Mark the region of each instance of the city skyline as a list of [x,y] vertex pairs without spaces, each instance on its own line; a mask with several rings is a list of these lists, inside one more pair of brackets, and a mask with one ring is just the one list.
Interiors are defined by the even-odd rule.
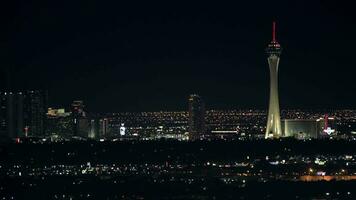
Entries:
[[355,13],[352,4],[331,0],[307,1],[259,0],[224,2],[193,1],[188,4],[173,1],[155,2],[81,0],[77,1],[15,1],[6,1],[2,11],[0,38],[0,178],[0,199],[104,199],[108,200],[127,199],[137,200],[148,199],[201,199],[356,199],[356,94],[355,73],[356,61],[354,54],[356,43]]
[[280,42],[288,49],[283,56],[283,68],[280,72],[280,96],[281,106],[288,108],[355,108],[356,97],[348,91],[355,91],[355,85],[352,80],[354,61],[351,49],[356,45],[353,36],[356,31],[351,20],[353,16],[346,5],[334,4],[330,1],[316,2],[299,1],[292,6],[279,0],[274,4],[259,2],[261,6],[255,9],[255,2],[232,6],[206,5],[204,12],[195,12],[196,3],[189,10],[178,7],[164,9],[166,5],[148,5],[146,10],[135,10],[133,5],[116,3],[107,5],[91,0],[84,9],[80,3],[64,2],[59,5],[53,3],[41,4],[30,2],[22,7],[17,5],[10,5],[5,24],[5,30],[1,34],[2,41],[0,47],[3,57],[1,61],[1,91],[44,88],[49,90],[50,106],[70,104],[72,100],[83,99],[90,109],[97,112],[125,111],[183,110],[187,107],[185,100],[189,94],[196,93],[204,97],[207,108],[227,109],[244,108],[266,108],[268,104],[268,70],[265,66],[265,58],[263,48],[270,37],[269,25],[271,21],[276,20],[281,28]]

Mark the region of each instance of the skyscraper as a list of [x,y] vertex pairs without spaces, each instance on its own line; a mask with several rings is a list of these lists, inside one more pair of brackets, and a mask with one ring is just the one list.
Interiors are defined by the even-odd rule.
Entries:
[[201,97],[197,95],[194,94],[189,96],[189,138],[192,139],[199,139],[199,138],[204,136],[206,130],[205,127],[205,105]]
[[73,132],[74,136],[88,137],[88,131],[89,123],[87,117],[86,119],[86,114],[84,110],[84,104],[82,100],[75,100],[77,101],[73,101],[71,105],[71,113],[73,125]]
[[97,137],[97,133],[96,128],[97,127],[95,119],[90,119],[89,130],[89,132],[88,137],[92,139],[95,139]]
[[266,49],[266,52],[268,57],[268,61],[270,72],[270,92],[269,107],[267,119],[267,126],[266,131],[265,138],[277,138],[282,136],[281,122],[280,115],[279,103],[278,90],[278,69],[280,57],[282,49],[280,45],[276,40],[275,22],[273,22],[272,40]]
[[84,104],[82,100],[76,100],[72,102],[71,107],[71,111],[73,116],[78,117],[85,117]]
[[7,92],[3,92],[5,93],[1,93],[0,104],[1,104],[0,115],[0,130],[2,137],[13,138],[23,136],[23,102],[23,95],[21,92],[17,93]]
[[104,119],[100,119],[99,124],[100,124],[99,133],[100,137],[103,138],[107,138],[109,136],[109,132],[108,119],[106,118],[102,118]]
[[24,115],[24,126],[27,130],[29,135],[34,136],[43,136],[45,132],[45,124],[47,109],[48,111],[47,104],[47,91],[37,90],[31,90],[24,92],[23,100],[24,104],[23,103]]
[[5,137],[12,138],[26,136],[43,136],[45,127],[46,111],[47,93],[44,91],[35,90],[37,91],[33,91],[17,92],[16,93],[10,92],[4,92],[0,94],[0,106],[1,104],[0,113],[0,135]]

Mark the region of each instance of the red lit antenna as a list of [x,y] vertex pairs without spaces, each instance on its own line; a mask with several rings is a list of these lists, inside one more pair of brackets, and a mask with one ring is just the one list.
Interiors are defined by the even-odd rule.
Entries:
[[324,119],[324,130],[327,130],[328,126],[328,116],[329,115],[325,114]]
[[276,28],[275,30],[276,26],[275,28],[276,23],[277,22],[273,21],[273,27],[272,40],[274,43],[276,40]]

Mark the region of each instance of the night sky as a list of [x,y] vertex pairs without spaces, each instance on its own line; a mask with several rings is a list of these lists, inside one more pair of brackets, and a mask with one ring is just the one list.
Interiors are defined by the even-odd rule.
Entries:
[[163,3],[154,3],[150,1],[126,3],[87,0],[83,1],[66,0],[62,1],[45,1],[15,0],[2,7],[0,42],[0,82],[2,91],[43,88],[49,90],[50,106],[61,107],[69,105],[72,100],[80,99],[84,100],[88,110],[98,112],[180,110],[187,110],[187,96],[192,93],[200,94],[204,98],[207,109],[267,108],[269,84],[269,70],[264,49],[271,40],[271,28],[273,19],[277,21],[277,39],[283,48],[280,65],[280,108],[356,108],[356,88],[354,68],[356,67],[356,24],[352,6],[335,1],[312,1],[308,0],[290,1],[237,1],[233,4],[200,2],[190,3],[167,1]]

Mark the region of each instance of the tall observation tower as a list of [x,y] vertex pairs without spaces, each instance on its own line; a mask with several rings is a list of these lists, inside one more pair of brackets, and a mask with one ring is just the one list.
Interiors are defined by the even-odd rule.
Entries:
[[270,72],[270,92],[269,107],[267,120],[267,126],[266,131],[265,138],[277,138],[282,136],[281,126],[280,111],[279,107],[278,86],[278,69],[280,57],[282,49],[280,45],[276,40],[276,31],[275,21],[273,23],[272,41],[267,45],[266,52],[268,57],[268,61]]

